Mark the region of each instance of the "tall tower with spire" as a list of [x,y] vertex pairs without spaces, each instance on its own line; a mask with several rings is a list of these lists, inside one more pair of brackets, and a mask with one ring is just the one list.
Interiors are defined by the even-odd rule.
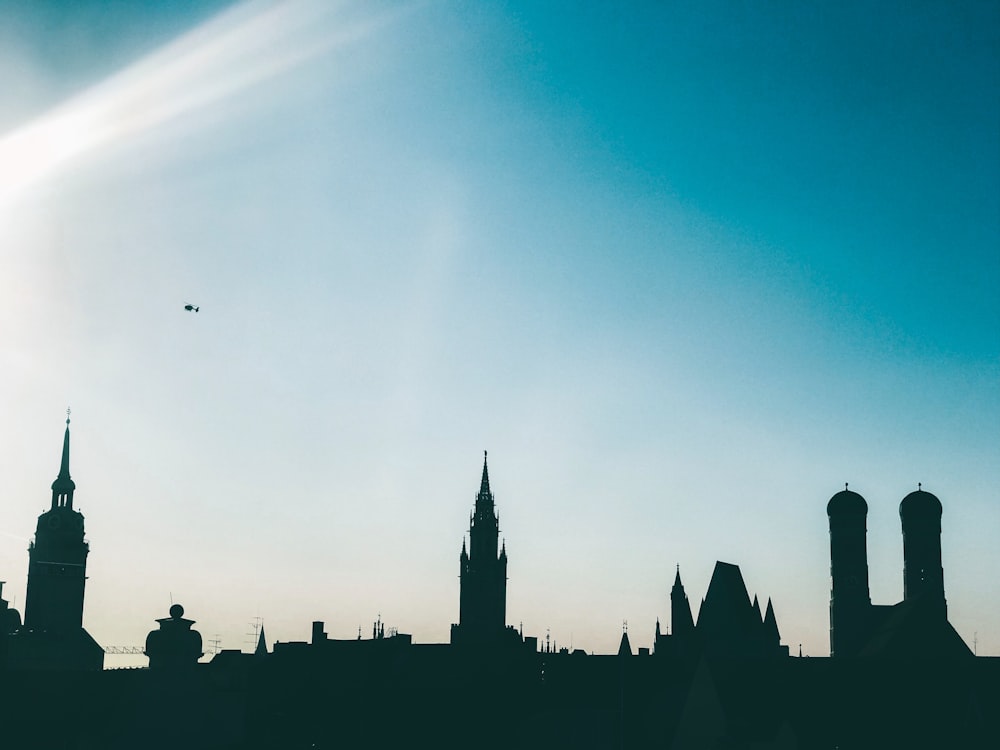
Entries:
[[89,544],[84,538],[84,516],[73,507],[75,485],[69,470],[70,442],[69,419],[67,415],[59,474],[51,486],[52,491],[51,508],[39,516],[34,540],[29,547],[29,566],[25,607],[24,628],[30,631],[57,633],[68,633],[82,628],[82,622],[86,566]]
[[680,577],[678,564],[675,576],[675,580],[670,593],[671,607],[671,625],[674,636],[686,637],[692,634],[695,628],[689,602]]
[[452,644],[492,644],[500,641],[505,631],[507,564],[505,545],[499,546],[499,519],[495,509],[494,496],[490,488],[485,450],[480,490],[476,496],[474,509],[470,517],[469,544],[467,549],[464,540],[460,558],[460,622],[452,628]]

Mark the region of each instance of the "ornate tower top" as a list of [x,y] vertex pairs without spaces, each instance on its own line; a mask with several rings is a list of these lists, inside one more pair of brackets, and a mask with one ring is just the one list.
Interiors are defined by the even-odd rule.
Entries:
[[487,461],[487,451],[484,450],[484,464],[482,474],[480,491],[479,492],[479,496],[484,497],[490,497],[492,500],[492,494],[490,490]]
[[72,509],[73,495],[75,488],[75,484],[71,478],[69,468],[70,447],[69,416],[71,411],[67,408],[66,430],[65,428],[60,470],[58,476],[51,486],[52,492],[52,501],[51,508],[64,507]]

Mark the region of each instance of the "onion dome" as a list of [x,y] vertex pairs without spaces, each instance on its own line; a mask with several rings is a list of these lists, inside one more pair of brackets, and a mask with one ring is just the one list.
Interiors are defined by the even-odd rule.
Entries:
[[835,494],[828,503],[827,508],[828,516],[841,515],[866,515],[868,510],[868,505],[864,498],[859,494],[849,490],[845,483],[845,489]]
[[942,505],[939,499],[934,495],[921,489],[918,483],[918,490],[910,493],[900,502],[899,513],[901,517],[932,517],[940,518],[942,514]]

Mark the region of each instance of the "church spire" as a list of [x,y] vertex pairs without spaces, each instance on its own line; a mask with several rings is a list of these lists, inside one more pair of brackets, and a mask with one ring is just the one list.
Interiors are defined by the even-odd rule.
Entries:
[[51,486],[52,492],[52,508],[65,507],[72,508],[73,493],[75,489],[75,484],[71,478],[69,468],[70,447],[69,416],[71,411],[67,408],[66,430],[65,428],[60,470],[58,476]]
[[260,630],[258,640],[254,654],[256,656],[266,656],[268,653],[265,636],[264,627],[262,623]]
[[770,597],[767,603],[765,616],[763,622],[763,631],[769,647],[776,647],[780,645],[780,636],[772,603]]
[[671,623],[672,631],[675,636],[685,636],[693,632],[695,628],[689,602],[680,577],[678,564],[675,576],[675,580],[670,594],[671,606]]
[[487,451],[484,450],[484,464],[482,473],[480,495],[490,495],[490,490],[487,462]]

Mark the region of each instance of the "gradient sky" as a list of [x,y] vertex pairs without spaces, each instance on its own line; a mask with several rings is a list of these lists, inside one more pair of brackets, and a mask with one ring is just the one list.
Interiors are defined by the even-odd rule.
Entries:
[[91,544],[84,624],[102,646],[138,646],[174,600],[223,648],[246,647],[249,622],[262,617],[269,641],[307,640],[312,619],[324,620],[331,637],[352,638],[378,617],[421,642],[445,642],[458,613],[458,559],[486,450],[509,558],[508,623],[590,652],[615,653],[625,619],[633,647],[650,646],[657,616],[669,626],[669,589],[677,563],[696,610],[717,559],[739,564],[752,595],[772,596],[783,642],[814,656],[828,654],[829,545],[825,502],[847,482],[867,499],[872,600],[885,605],[902,599],[902,545],[897,504],[919,482],[942,499],[945,588],[952,624],[980,654],[1000,655],[1000,7],[977,2],[689,3],[386,2],[0,2],[0,577],[23,612],[28,544],[58,468],[65,408],[72,407],[72,472]]

